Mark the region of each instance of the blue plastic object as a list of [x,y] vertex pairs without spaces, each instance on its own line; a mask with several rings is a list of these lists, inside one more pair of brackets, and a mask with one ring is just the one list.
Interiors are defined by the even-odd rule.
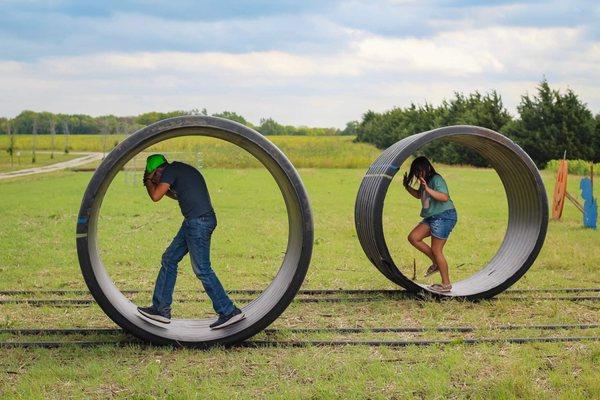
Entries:
[[585,227],[595,229],[597,228],[597,220],[598,212],[597,201],[594,197],[593,199],[592,184],[590,177],[586,177],[581,179],[580,184],[581,194],[584,201],[583,223]]

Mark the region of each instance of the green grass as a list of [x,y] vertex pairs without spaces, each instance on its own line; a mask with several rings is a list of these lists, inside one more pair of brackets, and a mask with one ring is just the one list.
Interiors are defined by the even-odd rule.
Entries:
[[322,349],[248,349],[201,351],[133,348],[116,351],[110,348],[55,350],[11,351],[11,357],[0,361],[2,368],[13,372],[6,377],[11,392],[23,398],[215,398],[220,399],[261,397],[276,398],[372,398],[377,399],[400,398],[418,399],[427,398],[473,398],[477,399],[516,398],[546,399],[563,398],[597,398],[600,389],[597,377],[600,353],[586,346],[576,345],[549,344],[540,346],[506,346],[500,349],[492,346],[395,349],[362,347]]
[[[3,270],[10,269],[1,285],[8,287],[82,288],[76,257],[72,243],[76,218],[83,191],[92,174],[86,173],[61,172],[45,176],[36,176],[3,182],[0,203],[4,221],[14,221],[5,225],[0,234]],[[287,225],[283,200],[272,177],[263,169],[205,169],[205,174],[218,216],[218,226],[213,239],[213,259],[228,288],[236,281],[235,287],[260,288],[268,283],[278,267],[285,248]],[[162,252],[178,229],[182,218],[176,203],[169,199],[156,203],[150,202],[140,182],[139,173],[122,172],[117,175],[104,200],[101,214],[99,242],[102,256],[117,283],[127,286],[147,286],[154,280],[155,268]],[[306,281],[306,287],[394,287],[368,263],[356,238],[353,217],[355,195],[364,172],[360,170],[325,169],[304,169],[301,174],[311,198],[315,219],[315,241],[313,263]],[[461,218],[445,250],[451,265],[465,265],[450,270],[455,280],[468,275],[491,257],[501,242],[506,224],[506,207],[499,181],[493,170],[443,166],[439,169],[446,177]],[[588,270],[600,264],[599,232],[582,228],[580,213],[568,202],[562,222],[552,221],[544,249],[529,273],[519,283],[537,287],[599,285],[600,279]],[[398,265],[411,268],[414,257],[421,273],[427,261],[406,242],[406,235],[418,221],[419,202],[404,193],[395,181],[386,200],[384,222],[388,243]],[[45,250],[23,254],[23,238]],[[192,277],[188,264],[184,264],[181,272],[184,277]],[[570,178],[570,192],[576,193],[577,180]],[[551,187],[552,175],[543,173],[547,186]],[[192,279],[182,278],[182,285],[196,285]],[[136,285],[129,283],[134,275]]]
[[[600,344],[592,342],[563,344],[491,345],[456,345],[398,349],[373,347],[180,350],[161,348],[99,346],[91,349],[69,348],[50,350],[2,350],[0,361],[0,397],[11,398],[251,398],[525,398],[600,398]],[[3,223],[0,233],[0,289],[84,289],[73,240],[80,199],[92,173],[64,171],[0,182],[0,213]],[[536,299],[527,302],[502,299],[478,303],[418,301],[382,297],[371,301],[332,303],[293,303],[272,327],[409,326],[470,325],[486,328],[467,337],[598,335],[599,330],[543,332],[529,331],[500,332],[489,328],[501,324],[600,323],[597,301],[552,301]],[[287,227],[283,201],[272,178],[262,169],[203,168],[219,219],[213,239],[212,262],[227,289],[264,288],[275,274],[284,252]],[[140,184],[139,171],[118,173],[103,203],[100,225],[101,256],[118,287],[152,289],[161,254],[182,221],[176,204],[170,200],[151,203]],[[310,195],[315,219],[315,251],[304,288],[396,288],[367,261],[357,240],[353,220],[354,200],[364,169],[303,169],[299,171]],[[502,238],[506,222],[506,204],[500,183],[493,170],[440,166],[459,212],[459,223],[446,247],[453,280],[465,277],[493,255]],[[531,270],[514,286],[520,288],[599,287],[600,279],[594,272],[600,264],[600,232],[582,229],[581,214],[568,203],[561,222],[551,221],[545,246]],[[16,304],[0,306],[1,327],[107,327],[114,326],[97,306],[66,308]],[[403,192],[395,180],[388,195],[383,215],[387,240],[397,264],[412,269],[412,260],[416,258],[419,276],[427,268],[426,260],[408,245],[405,237],[418,220],[418,202]],[[200,287],[186,258],[180,267],[174,306],[176,316],[198,317],[212,313],[208,302],[179,302]],[[460,339],[464,334],[428,332],[421,334],[302,335],[282,332],[276,339]],[[147,304],[150,295],[142,293],[131,298],[138,304]],[[49,340],[61,337],[11,337],[2,339]],[[553,173],[542,173],[548,189],[552,189]],[[570,177],[569,190],[578,194],[576,177]],[[256,337],[266,339],[264,332]]]

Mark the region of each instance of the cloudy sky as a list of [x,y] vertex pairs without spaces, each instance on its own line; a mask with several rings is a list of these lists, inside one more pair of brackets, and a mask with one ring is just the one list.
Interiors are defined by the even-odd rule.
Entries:
[[102,1],[70,1],[0,0],[0,115],[12,117],[24,109],[71,113],[130,115],[153,110],[207,108],[210,113],[226,110],[237,111],[255,123],[262,117],[272,117],[287,124],[342,127],[369,109],[378,111],[427,101],[435,103],[458,92],[498,90],[512,113],[522,93],[533,93],[537,83],[545,76],[554,88],[573,88],[595,113],[600,112],[600,1],[412,1],[408,0],[354,1],[279,0],[275,1],[159,1],[106,0]]

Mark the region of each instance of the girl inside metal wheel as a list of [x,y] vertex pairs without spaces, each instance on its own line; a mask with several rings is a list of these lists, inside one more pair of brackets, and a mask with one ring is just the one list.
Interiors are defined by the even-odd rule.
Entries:
[[[442,284],[432,284],[428,289],[442,293],[449,293],[453,289],[449,277],[448,264],[443,253],[443,249],[448,239],[450,234],[457,222],[457,213],[449,194],[448,186],[442,176],[437,173],[431,163],[426,157],[421,156],[414,159],[411,164],[409,172],[403,175],[403,187],[414,197],[421,200],[422,207],[420,215],[423,219],[417,225],[408,236],[408,241],[416,248],[427,256],[432,263],[424,275],[428,276],[438,271],[441,276]],[[431,246],[424,242],[426,237],[431,237]],[[415,183],[419,184],[418,190],[411,186]]]

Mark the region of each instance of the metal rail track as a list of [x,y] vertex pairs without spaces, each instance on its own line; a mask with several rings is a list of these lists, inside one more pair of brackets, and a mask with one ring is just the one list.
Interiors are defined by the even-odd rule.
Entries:
[[[351,295],[358,294],[390,294],[409,293],[401,289],[302,289],[298,291],[298,295],[324,295],[347,294]],[[90,294],[88,290],[72,289],[41,290],[31,289],[24,289],[22,290],[0,290],[0,295],[10,296],[19,295],[54,294],[59,295],[85,295]],[[583,288],[542,288],[520,289],[509,289],[503,293],[566,293],[589,292],[600,292],[600,287],[595,287]],[[263,290],[253,289],[235,289],[227,292],[231,294],[240,294],[253,295],[260,294]],[[149,289],[126,289],[121,292],[125,294],[146,293],[153,292]],[[180,292],[187,292],[202,293],[202,290],[180,290]]]
[[[465,333],[474,332],[482,330],[498,330],[502,331],[519,330],[547,330],[596,329],[600,328],[600,324],[544,324],[542,325],[500,325],[483,327],[465,326],[448,326],[426,327],[419,326],[397,327],[324,327],[310,328],[302,327],[280,328],[267,328],[263,332],[267,334],[290,333],[414,333],[437,332],[456,332]],[[0,334],[17,335],[79,335],[102,334],[118,334],[126,332],[119,328],[6,328],[0,330]]]
[[[342,346],[380,346],[395,347],[418,346],[445,345],[507,344],[547,343],[554,342],[567,342],[600,341],[600,336],[569,336],[567,337],[522,337],[500,338],[472,338],[429,340],[334,340],[330,341],[324,340],[286,340],[282,341],[268,340],[255,340],[247,341],[231,347],[266,348],[280,348]],[[94,347],[107,345],[118,346],[134,345],[148,347],[152,347],[152,345],[136,340],[98,340],[94,341],[74,341],[14,342],[0,342],[0,348],[54,348],[74,346],[79,347]]]
[[[464,300],[452,298],[444,299],[436,299],[401,293],[386,297],[385,296],[377,297],[327,297],[295,298],[292,302],[299,303],[316,303],[325,302],[329,303],[350,302],[363,302],[387,300],[404,300],[429,299],[435,301],[464,301]],[[58,298],[42,299],[20,298],[10,298],[8,299],[0,299],[0,305],[7,304],[26,304],[34,306],[42,306],[46,305],[60,307],[86,306],[96,304],[95,300],[90,298],[62,299]],[[499,301],[503,300],[518,301],[596,301],[600,300],[600,296],[497,296],[499,297],[480,301]],[[204,298],[185,298],[176,300],[180,303],[207,301],[210,299]],[[243,303],[249,302],[255,299],[250,298],[237,298],[236,301]]]

